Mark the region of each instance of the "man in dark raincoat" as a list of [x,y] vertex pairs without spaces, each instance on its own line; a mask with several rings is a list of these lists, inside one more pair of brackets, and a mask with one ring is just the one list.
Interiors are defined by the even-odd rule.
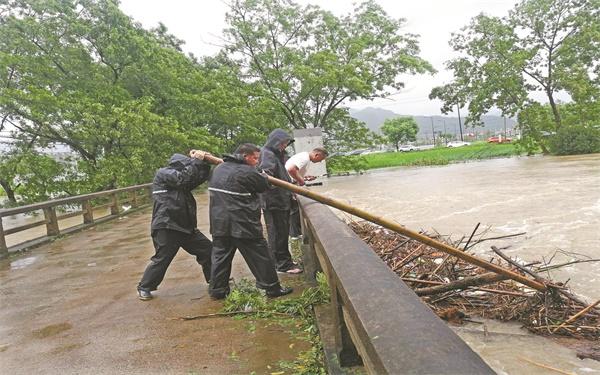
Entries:
[[241,253],[256,279],[257,287],[265,290],[267,295],[271,297],[278,297],[292,292],[292,288],[282,288],[279,282],[273,261],[269,254],[267,243],[264,238],[260,217],[260,203],[258,194],[270,188],[266,176],[260,174],[255,168],[258,162],[260,149],[253,144],[242,144],[233,155],[225,155],[222,163],[214,169],[209,182],[210,202],[210,216],[211,232],[213,239],[212,270],[209,293],[215,299],[225,298],[229,292],[229,278],[231,273],[232,261],[237,248]]
[[212,243],[197,229],[196,202],[191,191],[207,180],[210,172],[210,164],[203,160],[206,153],[202,151],[192,150],[189,157],[179,154],[174,154],[171,158],[168,166],[158,170],[154,178],[152,188],[152,194],[154,201],[151,226],[151,234],[155,249],[155,253],[145,271],[141,280],[138,285],[138,295],[141,300],[149,300],[153,298],[151,292],[157,289],[158,285],[162,282],[168,267],[178,251],[180,247],[196,257],[196,261],[201,265],[206,281],[210,281],[211,267],[211,257]]
[[[278,187],[274,187],[262,194],[262,206],[267,228],[268,244],[278,272],[293,274],[301,273],[302,271],[293,261],[289,250],[288,243],[291,202],[292,194],[288,191]],[[294,141],[289,134],[281,129],[277,129],[270,133],[268,138],[264,146],[261,150],[260,156],[259,169],[276,178],[289,182],[292,181],[285,167],[285,148]]]

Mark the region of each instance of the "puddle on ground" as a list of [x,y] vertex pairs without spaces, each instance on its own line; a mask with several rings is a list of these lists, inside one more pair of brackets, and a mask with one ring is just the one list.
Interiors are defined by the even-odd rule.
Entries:
[[10,263],[10,269],[13,270],[22,269],[33,264],[37,259],[37,257],[26,257],[28,258],[24,258],[16,260]]
[[39,338],[44,338],[56,335],[72,328],[71,324],[64,322],[66,323],[62,323],[50,325],[38,330],[33,331],[33,333],[34,337]]

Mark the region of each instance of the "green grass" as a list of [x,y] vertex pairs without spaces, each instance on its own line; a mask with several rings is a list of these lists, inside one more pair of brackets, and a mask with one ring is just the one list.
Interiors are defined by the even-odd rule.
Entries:
[[[265,319],[294,327],[293,329],[298,338],[305,339],[311,344],[309,350],[300,353],[294,361],[279,361],[276,366],[287,374],[310,375],[326,375],[324,355],[322,345],[313,311],[314,306],[330,302],[329,288],[324,274],[317,273],[317,286],[304,289],[300,295],[272,300],[267,298],[264,293],[258,290],[250,280],[243,279],[236,283],[224,303],[223,312],[246,312],[238,317],[243,318]],[[246,313],[255,311],[251,316]],[[229,356],[233,359],[234,355]]]
[[[400,152],[392,152],[362,155],[364,162],[362,165],[365,169],[370,169],[403,166],[421,166],[446,165],[450,163],[463,161],[515,156],[519,154],[514,144],[491,144],[480,142],[466,146],[453,148],[441,147],[422,151]],[[345,170],[334,170],[333,173],[348,172]]]

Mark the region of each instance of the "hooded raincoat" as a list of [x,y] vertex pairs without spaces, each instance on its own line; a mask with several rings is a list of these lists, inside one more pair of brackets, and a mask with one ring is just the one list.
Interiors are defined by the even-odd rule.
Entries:
[[158,170],[153,181],[152,190],[154,202],[151,227],[152,231],[159,229],[168,229],[190,234],[197,228],[196,203],[191,191],[207,180],[210,172],[210,165],[205,161],[179,154],[174,154],[171,158],[168,166]]
[[213,237],[256,238],[263,238],[263,231],[261,221],[260,203],[258,194],[266,191],[269,187],[266,177],[261,175],[254,167],[245,164],[243,155],[224,155],[224,162],[214,169],[209,182],[210,202],[210,230]]
[[[282,142],[292,143],[293,139],[287,132],[281,129],[276,129],[269,134],[267,140],[260,153],[259,169],[274,177],[288,182],[292,182],[290,177],[285,167],[285,155],[284,151],[280,151],[279,146]],[[277,187],[273,187],[261,195],[262,208],[268,210],[290,210],[290,205],[291,193],[284,189]]]

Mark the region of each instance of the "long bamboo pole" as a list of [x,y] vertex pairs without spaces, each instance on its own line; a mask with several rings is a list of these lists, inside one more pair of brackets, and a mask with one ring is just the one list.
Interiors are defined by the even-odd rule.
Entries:
[[[505,276],[510,279],[537,290],[542,291],[546,290],[546,286],[542,283],[530,279],[510,270],[476,257],[452,246],[438,241],[419,233],[406,228],[397,223],[380,216],[374,215],[368,212],[335,199],[327,197],[307,189],[270,176],[268,176],[268,180],[271,184],[309,198],[379,225],[425,244],[470,263],[478,266],[482,268]],[[208,154],[204,159],[211,163],[216,164],[221,164],[223,160]]]

